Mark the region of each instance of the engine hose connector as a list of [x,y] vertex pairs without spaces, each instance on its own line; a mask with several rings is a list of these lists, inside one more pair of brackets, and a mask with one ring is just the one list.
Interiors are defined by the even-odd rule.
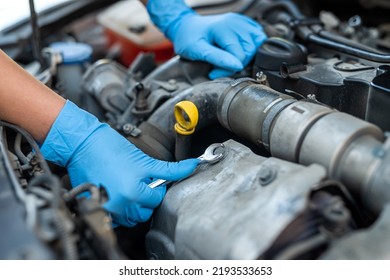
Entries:
[[219,100],[217,113],[218,119],[222,126],[240,136],[249,140],[259,146],[262,146],[269,150],[269,140],[272,123],[277,116],[284,108],[297,101],[297,100],[288,95],[276,91],[251,79],[240,79],[232,82],[228,88],[223,92]]
[[385,204],[390,202],[390,180],[387,175],[390,168],[390,141],[384,142],[384,133],[380,128],[373,124],[353,116],[322,105],[295,99],[264,86],[250,81],[240,82],[235,81],[222,93],[218,103],[218,119],[223,126],[242,138],[268,150],[272,156],[305,165],[320,164],[326,168],[329,178],[339,180],[347,186],[351,191],[359,196],[370,211],[375,214],[379,214]]

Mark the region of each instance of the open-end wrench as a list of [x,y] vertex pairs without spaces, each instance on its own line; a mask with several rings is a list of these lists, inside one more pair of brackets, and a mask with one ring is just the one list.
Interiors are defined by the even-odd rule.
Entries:
[[[202,155],[197,158],[200,160],[200,164],[204,164],[208,163],[209,164],[213,164],[219,161],[223,158],[224,154],[224,151],[225,147],[223,143],[216,143],[209,146]],[[159,186],[167,182],[167,180],[163,179],[159,179],[147,185],[151,188],[154,188]]]

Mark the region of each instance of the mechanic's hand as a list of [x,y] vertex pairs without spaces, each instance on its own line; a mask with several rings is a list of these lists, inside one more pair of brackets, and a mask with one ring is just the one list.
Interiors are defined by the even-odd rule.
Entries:
[[191,174],[199,163],[199,159],[190,159],[179,162],[168,162],[156,160],[146,155],[109,126],[100,122],[92,115],[81,109],[68,100],[52,127],[41,148],[42,152],[46,159],[62,166],[66,166],[73,186],[88,182],[98,186],[103,185],[108,191],[109,199],[105,206],[106,210],[111,214],[114,223],[125,226],[133,226],[140,222],[147,221],[151,216],[154,208],[160,204],[165,194],[166,186],[151,189],[147,185],[154,178],[160,178],[168,180],[179,180]]
[[183,0],[164,1],[158,0],[148,0],[147,8],[152,20],[161,31],[173,42],[176,53],[187,59],[205,61],[215,66],[214,70],[210,72],[209,78],[214,79],[225,76],[229,76],[243,69],[252,59],[256,51],[266,38],[262,28],[257,22],[245,16],[234,13],[208,16],[202,16],[197,14],[185,4]]

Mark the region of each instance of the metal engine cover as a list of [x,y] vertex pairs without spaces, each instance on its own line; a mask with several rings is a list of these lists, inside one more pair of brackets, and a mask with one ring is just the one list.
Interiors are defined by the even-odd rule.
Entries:
[[225,141],[226,152],[223,160],[216,164],[203,167],[190,177],[175,184],[169,188],[161,205],[156,209],[151,228],[146,237],[147,254],[150,259],[256,259],[271,246],[273,242],[285,227],[293,221],[307,206],[310,192],[318,183],[326,177],[326,171],[322,166],[313,164],[307,167],[274,158],[266,158],[256,155],[248,148],[233,140]]

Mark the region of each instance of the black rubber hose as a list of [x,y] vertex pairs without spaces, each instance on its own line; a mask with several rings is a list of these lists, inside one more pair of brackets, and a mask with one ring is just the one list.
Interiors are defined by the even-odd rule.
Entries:
[[29,164],[29,160],[23,152],[21,148],[21,144],[22,136],[20,133],[17,133],[14,143],[14,150],[17,156],[22,163],[23,164]]
[[63,248],[63,258],[67,260],[74,260],[78,259],[78,255],[77,248],[76,244],[72,237],[67,228],[66,223],[63,218],[62,213],[60,209],[54,209],[55,213],[55,215],[54,222],[61,241],[61,244]]
[[63,197],[66,203],[74,199],[80,194],[85,193],[83,192],[88,192],[92,195],[91,196],[97,199],[98,198],[98,194],[99,192],[97,186],[93,184],[89,183],[85,183],[71,189],[69,192],[65,193]]
[[274,119],[281,110],[296,100],[288,96],[275,91],[270,88],[260,84],[251,78],[242,78],[237,80],[225,79],[205,82],[184,90],[173,98],[167,101],[154,112],[146,122],[142,123],[139,127],[142,132],[140,137],[130,139],[135,145],[146,153],[153,157],[165,160],[174,160],[173,154],[176,135],[174,128],[176,121],[174,114],[174,108],[177,103],[184,100],[193,102],[198,109],[199,119],[195,131],[211,126],[218,123],[235,134],[249,140],[253,143],[261,143],[264,147],[268,147],[270,127]]
[[378,52],[378,50],[372,47],[369,47],[360,43],[336,34],[323,29],[321,29],[318,33],[319,36],[326,39],[333,41],[356,48],[362,50],[364,50],[368,52],[376,53],[384,55],[386,55],[386,53],[382,53]]
[[174,108],[177,103],[185,100],[193,102],[198,109],[199,119],[196,130],[198,130],[218,122],[217,113],[217,107],[219,98],[226,88],[230,85],[231,79],[221,79],[202,83],[190,88],[184,90],[174,97],[168,100],[163,104],[150,116],[148,120],[142,123],[139,127],[143,133],[138,137],[129,137],[129,140],[146,153],[156,158],[164,160],[174,160],[174,155],[176,134],[174,127],[176,122],[174,114]]
[[58,178],[53,175],[44,174],[44,175],[34,177],[30,182],[28,186],[43,186],[48,187],[52,190],[54,199],[51,201],[53,214],[54,214],[53,221],[59,237],[63,251],[63,258],[69,260],[73,260],[78,258],[77,247],[69,231],[66,226],[67,222],[61,209],[61,184]]
[[44,186],[48,188],[52,191],[53,195],[53,199],[54,200],[50,201],[52,208],[54,208],[59,209],[61,205],[61,184],[59,180],[55,175],[49,174],[45,174],[41,175],[38,175],[31,179],[28,185],[28,188],[35,186],[39,187]]
[[324,29],[320,26],[316,25],[306,26],[307,25],[299,26],[299,24],[296,28],[297,34],[302,40],[324,47],[330,49],[343,53],[352,55],[362,59],[365,59],[371,61],[383,63],[390,63],[390,54],[381,53],[372,48],[370,48],[359,43],[337,35],[329,32]]
[[25,130],[22,128],[18,126],[4,121],[0,121],[0,126],[4,126],[9,128],[19,133],[26,139],[28,143],[35,152],[41,167],[44,170],[45,174],[50,174],[52,173],[47,163],[42,154],[38,145],[31,135]]
[[348,54],[364,59],[376,62],[385,63],[390,63],[390,54],[383,54],[361,49],[332,40],[327,39],[320,36],[316,34],[312,33],[305,38],[310,42],[324,47],[344,53]]
[[[325,30],[320,26],[303,24],[305,25],[299,25],[300,22],[305,20],[306,18],[299,10],[295,4],[289,1],[282,1],[271,4],[263,10],[263,14],[271,15],[274,11],[279,9],[278,21],[286,23],[296,24],[296,28],[298,36],[311,43],[337,51],[355,56],[359,58],[381,63],[390,63],[390,54],[381,53],[372,48],[369,48],[363,45],[348,39],[329,32]],[[312,28],[316,28],[318,30],[313,30]]]

